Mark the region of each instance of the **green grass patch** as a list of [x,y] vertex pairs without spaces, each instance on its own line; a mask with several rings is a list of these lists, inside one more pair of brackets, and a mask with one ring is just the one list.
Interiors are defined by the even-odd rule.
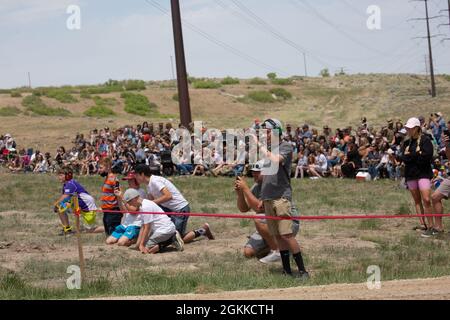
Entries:
[[152,113],[156,113],[157,109],[156,104],[150,102],[146,96],[140,94],[136,94],[127,92],[128,93],[122,93],[121,98],[125,99],[125,111],[128,113],[142,116],[146,116]]
[[93,106],[84,112],[84,115],[90,117],[102,118],[111,117],[116,115],[114,111],[111,109],[105,106],[99,105],[95,106]]
[[274,94],[277,98],[281,98],[285,100],[288,100],[292,98],[292,94],[290,92],[283,88],[275,88],[270,90],[270,93]]
[[21,110],[19,108],[15,107],[7,106],[9,107],[6,107],[0,108],[0,116],[7,117],[12,116],[16,116],[20,114],[21,114]]
[[49,97],[47,98],[52,98],[62,103],[75,103],[79,101],[73,96],[71,94],[64,90],[51,90],[46,92],[45,91],[45,96]]
[[250,86],[251,85],[266,85],[267,83],[266,81],[260,78],[254,78],[249,81]]
[[12,91],[11,93],[11,97],[15,98],[22,97],[22,94],[20,92],[16,91]]
[[221,87],[222,85],[219,83],[215,81],[209,80],[198,80],[193,82],[193,87],[196,89],[216,89]]
[[97,106],[113,106],[117,105],[117,100],[114,98],[103,98],[99,96],[95,96],[92,98],[93,100]]
[[25,97],[22,101],[22,105],[25,107],[30,111],[37,115],[48,116],[67,116],[71,115],[71,112],[63,108],[53,108],[46,105],[39,96],[33,95],[32,95]]
[[240,80],[238,78],[234,78],[227,76],[229,77],[224,78],[221,82],[222,85],[235,85],[240,83]]
[[127,80],[123,82],[126,91],[138,91],[145,90],[146,88],[145,82],[142,80]]
[[293,80],[289,78],[276,78],[278,79],[273,79],[271,80],[272,84],[277,85],[281,85],[285,86],[287,85],[291,85],[293,84]]
[[276,100],[272,95],[270,92],[264,91],[254,91],[252,92],[251,92],[246,96],[250,99],[257,102],[264,103],[274,103]]

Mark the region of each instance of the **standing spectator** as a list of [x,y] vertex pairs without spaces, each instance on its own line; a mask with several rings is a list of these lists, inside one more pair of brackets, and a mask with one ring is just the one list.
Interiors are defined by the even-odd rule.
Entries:
[[104,229],[107,236],[110,236],[114,231],[121,223],[121,220],[123,216],[120,209],[118,199],[114,191],[120,189],[120,183],[116,172],[112,170],[112,160],[109,158],[104,158],[100,160],[99,171],[100,176],[105,178],[102,188],[102,192],[101,201],[102,202],[101,209],[107,211],[103,213],[103,219]]
[[[278,166],[277,173],[267,174],[263,171],[263,179],[261,189],[261,200],[263,200],[265,214],[269,216],[286,217],[291,217],[291,213],[292,189],[290,181],[290,175],[292,159],[292,146],[281,140],[282,132],[282,125],[280,121],[276,119],[268,119],[263,123],[262,127],[268,130],[268,145],[271,145],[272,136],[279,137],[279,144],[270,151],[254,137],[255,140],[258,144],[263,155],[271,161],[271,167]],[[300,279],[306,279],[310,277],[305,268],[302,255],[298,244],[292,231],[292,220],[269,220],[268,224],[271,235],[276,238],[280,252],[284,273],[286,275],[293,276],[290,265],[290,252],[291,252],[297,265]]]
[[[432,214],[431,195],[431,180],[433,176],[431,165],[433,156],[433,146],[429,137],[421,132],[420,121],[416,118],[410,118],[405,126],[407,129],[409,139],[403,144],[401,158],[405,165],[405,179],[415,204],[416,212],[418,215],[423,214]],[[415,227],[415,230],[423,230],[425,235],[433,234],[433,217],[427,217],[428,223],[428,227],[423,217],[420,217],[420,226]]]

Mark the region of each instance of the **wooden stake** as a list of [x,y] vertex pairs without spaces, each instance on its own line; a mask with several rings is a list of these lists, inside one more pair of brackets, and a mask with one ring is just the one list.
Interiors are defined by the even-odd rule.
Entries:
[[74,205],[74,211],[76,222],[76,232],[78,248],[79,258],[79,263],[81,274],[81,280],[82,286],[84,283],[85,278],[86,280],[85,273],[85,263],[84,259],[82,241],[81,237],[80,224],[80,215],[81,211],[79,207],[78,199],[78,195],[74,195],[73,201]]

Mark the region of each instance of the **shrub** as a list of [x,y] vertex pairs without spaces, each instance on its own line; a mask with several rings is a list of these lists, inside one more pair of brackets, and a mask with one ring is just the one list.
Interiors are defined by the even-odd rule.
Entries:
[[84,91],[81,91],[80,96],[82,99],[91,99],[91,94],[89,94],[86,90],[82,90]]
[[99,96],[95,96],[92,98],[97,106],[114,106],[117,104],[117,100],[114,98],[103,98]]
[[124,86],[126,91],[131,91],[138,90],[136,91],[144,90],[146,89],[145,82],[142,80],[128,80],[124,82]]
[[251,92],[248,94],[248,98],[254,101],[264,103],[272,103],[276,101],[270,92],[264,91],[253,91],[255,92]]
[[115,92],[123,92],[124,90],[122,86],[120,85],[115,85],[113,86],[98,86],[90,87],[85,90],[88,94],[105,94]]
[[447,79],[445,80],[450,81],[450,75],[444,75],[444,79]]
[[177,93],[173,95],[172,98],[173,100],[179,102],[179,97],[178,93]]
[[267,74],[267,78],[271,80],[275,80],[277,78],[277,74],[272,72],[272,73]]
[[0,94],[11,94],[12,92],[12,90],[8,89],[0,89]]
[[249,84],[254,85],[265,85],[267,84],[265,80],[258,78],[254,78],[250,80]]
[[223,85],[233,85],[238,84],[240,83],[239,79],[230,77],[227,77],[225,78],[221,81],[222,86]]
[[43,102],[39,96],[33,95],[32,95],[25,97],[22,101],[22,105],[35,114],[39,115],[48,116],[67,116],[71,114],[71,112],[63,108],[53,108],[48,106]]
[[75,103],[79,101],[69,93],[67,91],[59,90],[51,90],[46,92],[45,91],[45,96],[55,99],[60,102],[63,103]]
[[156,109],[157,107],[154,103],[150,103],[147,97],[139,94],[129,93],[121,93],[121,98],[125,99],[125,110],[127,113],[134,114],[142,116],[146,116]]
[[324,77],[322,78],[329,77],[330,77],[329,69],[327,68],[323,69],[320,71],[320,76]]
[[193,83],[193,87],[196,89],[216,89],[221,87],[221,84],[217,82],[209,80],[198,80],[200,81],[196,81]]
[[11,97],[15,98],[20,97],[22,97],[21,93],[17,91],[12,91],[11,93]]
[[272,80],[272,84],[279,85],[291,85],[293,84],[293,80],[290,78],[281,78],[279,79],[274,79]]
[[15,116],[21,113],[20,109],[16,107],[8,107],[10,106],[6,107],[0,108],[0,116]]
[[90,107],[88,110],[86,110],[83,114],[89,117],[93,117],[102,118],[106,117],[115,116],[116,115],[114,111],[107,107],[102,105],[98,105]]
[[283,88],[275,88],[270,90],[270,94],[271,93],[278,97],[276,98],[281,98],[285,100],[291,99],[292,98],[292,94],[288,91]]

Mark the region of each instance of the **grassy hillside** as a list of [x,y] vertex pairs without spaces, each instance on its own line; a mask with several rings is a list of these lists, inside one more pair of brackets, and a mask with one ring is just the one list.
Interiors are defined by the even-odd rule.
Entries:
[[[191,89],[191,106],[194,120],[206,120],[208,127],[224,128],[247,127],[256,118],[276,117],[295,126],[306,122],[314,126],[320,126],[327,124],[334,128],[351,124],[357,126],[362,116],[366,116],[370,124],[383,125],[388,118],[401,119],[420,114],[426,116],[430,113],[440,111],[446,115],[450,115],[450,82],[448,77],[441,76],[437,78],[438,95],[437,99],[431,99],[427,93],[429,82],[424,76],[414,75],[346,75],[332,78],[295,78],[291,85],[288,81],[278,81],[274,84],[269,79],[264,82],[251,80],[230,81],[193,79]],[[178,122],[178,103],[174,97],[177,91],[174,82],[148,82],[144,91],[141,86],[77,87],[47,88],[36,90],[45,106],[55,109],[62,108],[70,111],[69,116],[45,116],[36,114],[21,103],[32,93],[27,89],[0,90],[0,108],[13,107],[15,112],[0,112],[3,133],[9,132],[15,136],[19,144],[53,152],[58,145],[68,145],[77,132],[87,133],[93,128],[105,126],[114,127],[126,124],[136,124],[144,121],[155,122]],[[145,95],[152,107],[145,117],[126,112],[125,101],[121,96],[125,90],[136,90],[135,94]],[[111,102],[107,106],[112,112],[110,117],[102,113],[86,112],[99,104],[99,97]],[[280,97],[271,100],[264,92],[283,92],[279,88],[285,89],[292,98]],[[195,89],[198,87],[211,89]],[[197,86],[201,80],[202,86]]]

